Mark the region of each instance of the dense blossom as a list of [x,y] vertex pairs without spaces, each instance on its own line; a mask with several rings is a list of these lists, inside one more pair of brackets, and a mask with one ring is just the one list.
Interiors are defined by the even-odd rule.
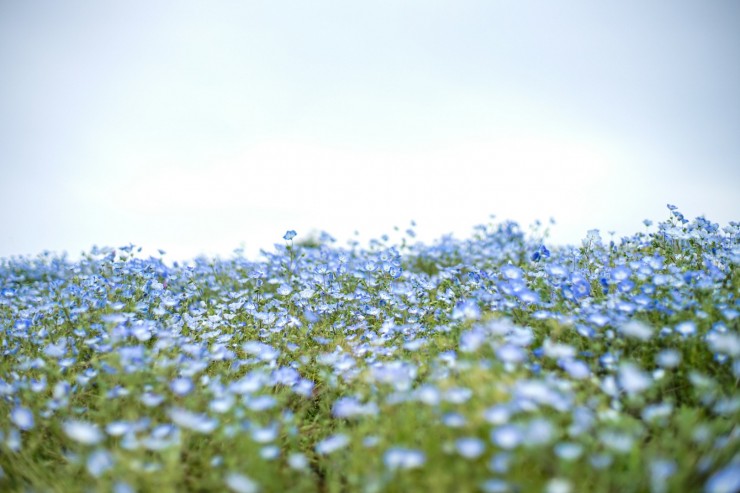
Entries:
[[0,489],[11,491],[98,491],[201,490],[247,492],[268,491],[649,491],[656,493],[679,491],[738,492],[740,453],[740,332],[740,223],[721,227],[701,217],[690,222],[672,205],[669,218],[649,232],[614,240],[593,229],[579,246],[546,245],[541,233],[528,238],[513,222],[479,226],[471,239],[445,237],[430,245],[416,243],[413,228],[396,241],[384,236],[364,246],[352,241],[342,248],[328,233],[306,240],[288,229],[281,243],[252,261],[237,253],[230,259],[199,258],[183,263],[140,258],[136,247],[95,248],[76,262],[54,254],[0,260]]

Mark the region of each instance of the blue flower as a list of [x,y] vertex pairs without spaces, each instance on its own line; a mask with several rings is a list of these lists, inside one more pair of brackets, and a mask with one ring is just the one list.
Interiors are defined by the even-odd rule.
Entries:
[[277,404],[277,400],[273,397],[269,395],[259,395],[257,396],[243,399],[245,406],[251,410],[256,411],[262,411],[274,408]]
[[573,461],[579,458],[582,454],[583,450],[583,446],[577,443],[569,442],[562,442],[555,445],[554,450],[555,454],[561,459],[565,461]]
[[224,479],[224,481],[229,490],[235,493],[258,493],[260,490],[258,483],[243,474],[235,473],[229,473]]
[[264,444],[272,442],[278,437],[279,429],[277,423],[273,423],[269,425],[264,427],[253,427],[251,430],[251,435],[253,440],[257,443]]
[[629,362],[625,362],[620,365],[619,372],[619,382],[621,387],[630,395],[638,394],[644,391],[650,387],[652,383],[652,380],[648,374],[635,364]]
[[89,473],[93,476],[97,478],[104,474],[107,471],[113,468],[115,464],[115,459],[111,453],[104,449],[98,449],[90,454],[88,457],[86,466]]
[[517,447],[524,439],[523,431],[519,425],[511,424],[505,424],[494,429],[491,433],[491,441],[500,448],[509,450]]
[[539,295],[535,292],[526,288],[517,292],[516,295],[519,300],[526,304],[531,304],[540,302]]
[[11,421],[21,430],[27,431],[34,427],[34,416],[31,410],[24,407],[16,407],[11,413]]
[[560,366],[572,377],[579,380],[587,378],[590,376],[590,370],[587,364],[581,360],[575,359],[565,359],[560,362]]
[[611,279],[617,282],[623,281],[628,278],[629,278],[632,273],[631,269],[624,265],[620,265],[611,269],[610,275]]
[[511,264],[507,264],[501,268],[501,272],[506,279],[513,280],[517,280],[523,278],[523,271],[519,268]]
[[93,445],[98,443],[103,440],[104,437],[97,425],[86,422],[74,420],[69,420],[62,423],[62,427],[66,435],[73,440],[79,443],[87,445]]
[[456,440],[455,445],[457,452],[466,459],[475,459],[481,456],[485,450],[485,443],[480,439],[473,437],[463,437]]
[[426,460],[425,454],[419,450],[396,447],[392,447],[387,450],[384,455],[384,463],[389,470],[406,469],[415,469],[423,466]]
[[736,463],[731,463],[722,469],[714,473],[709,479],[705,485],[704,491],[707,493],[727,493],[740,491],[740,464]]
[[545,245],[541,245],[536,251],[531,254],[530,258],[533,262],[537,262],[543,258],[549,258],[551,254],[550,253],[550,252]]
[[218,425],[218,421],[209,417],[204,414],[197,414],[182,408],[171,408],[168,412],[169,417],[174,423],[182,428],[188,429],[203,434],[209,434],[215,430]]
[[289,241],[293,239],[297,234],[295,230],[289,230],[284,234],[283,238],[284,240]]
[[297,470],[304,470],[308,468],[309,464],[307,457],[301,453],[292,453],[287,457],[288,464],[292,469]]
[[696,326],[695,322],[691,321],[685,321],[680,323],[676,326],[674,330],[682,336],[687,337],[692,335],[696,333]]
[[117,481],[113,486],[112,492],[115,493],[135,493],[135,491],[131,486],[126,483],[122,481]]
[[501,479],[494,478],[486,480],[479,484],[479,489],[485,493],[508,493],[512,491],[516,491],[511,484]]
[[565,298],[571,300],[578,301],[590,295],[591,291],[591,287],[589,282],[584,277],[579,274],[575,274],[571,276],[571,281],[569,286],[563,286],[562,290]]
[[349,436],[339,433],[334,435],[330,436],[316,444],[315,449],[318,454],[325,455],[332,453],[345,447],[350,443]]
[[170,387],[171,391],[179,396],[184,396],[190,393],[194,389],[194,385],[191,379],[182,377],[174,379],[170,383]]
[[457,303],[452,312],[452,319],[457,320],[461,319],[464,320],[474,320],[480,318],[481,314],[481,310],[480,309],[474,300],[465,300]]
[[332,408],[332,415],[339,418],[350,418],[359,415],[374,415],[378,413],[378,408],[376,404],[371,402],[367,404],[363,404],[353,397],[342,397],[336,400]]

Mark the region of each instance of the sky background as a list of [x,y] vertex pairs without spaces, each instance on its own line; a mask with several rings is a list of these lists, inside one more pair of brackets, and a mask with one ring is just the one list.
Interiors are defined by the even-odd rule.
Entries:
[[343,242],[359,230],[362,241],[416,221],[418,238],[428,241],[450,232],[463,238],[492,215],[526,225],[553,217],[552,242],[577,243],[592,227],[625,235],[644,229],[642,219],[665,220],[667,203],[676,204],[690,219],[701,214],[721,224],[740,219],[740,6],[735,0],[511,1],[176,1],[80,2],[0,0],[0,257],[67,251],[73,257],[95,245],[115,247],[132,243],[152,250],[163,248],[170,259],[187,259],[199,254],[228,256],[241,245],[249,256],[280,241],[286,229],[295,229],[303,239],[313,230],[325,230]]

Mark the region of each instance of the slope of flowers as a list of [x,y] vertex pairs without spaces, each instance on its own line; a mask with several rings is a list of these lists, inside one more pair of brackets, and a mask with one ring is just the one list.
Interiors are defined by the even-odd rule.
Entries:
[[294,243],[295,232],[286,232],[285,243],[255,262],[239,256],[226,260],[204,259],[170,267],[157,258],[137,259],[133,248],[96,249],[76,263],[54,255],[0,260],[0,491],[139,491],[328,492],[359,491],[605,492],[740,491],[740,301],[740,224],[720,227],[700,217],[690,223],[671,205],[671,216],[653,232],[606,242],[593,230],[579,247],[555,247],[524,235],[514,223],[480,226],[471,240],[442,239],[430,246],[410,243],[413,232],[397,245],[378,239],[365,248],[336,246],[328,234],[313,243]]

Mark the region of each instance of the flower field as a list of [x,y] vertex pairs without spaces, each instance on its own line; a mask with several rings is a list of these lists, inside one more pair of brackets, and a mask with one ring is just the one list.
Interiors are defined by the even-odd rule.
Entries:
[[384,237],[364,245],[340,246],[327,234],[303,242],[293,231],[260,258],[198,259],[180,264],[136,257],[136,247],[96,248],[76,262],[53,254],[0,260],[0,491],[109,492],[229,491],[236,492],[653,492],[740,492],[740,223],[720,227],[701,217],[690,222],[672,205],[667,220],[631,237],[611,239],[594,230],[577,246],[552,246],[538,229],[526,234],[513,222],[479,226],[468,240],[445,237],[430,245],[416,243],[411,229],[395,242]]

